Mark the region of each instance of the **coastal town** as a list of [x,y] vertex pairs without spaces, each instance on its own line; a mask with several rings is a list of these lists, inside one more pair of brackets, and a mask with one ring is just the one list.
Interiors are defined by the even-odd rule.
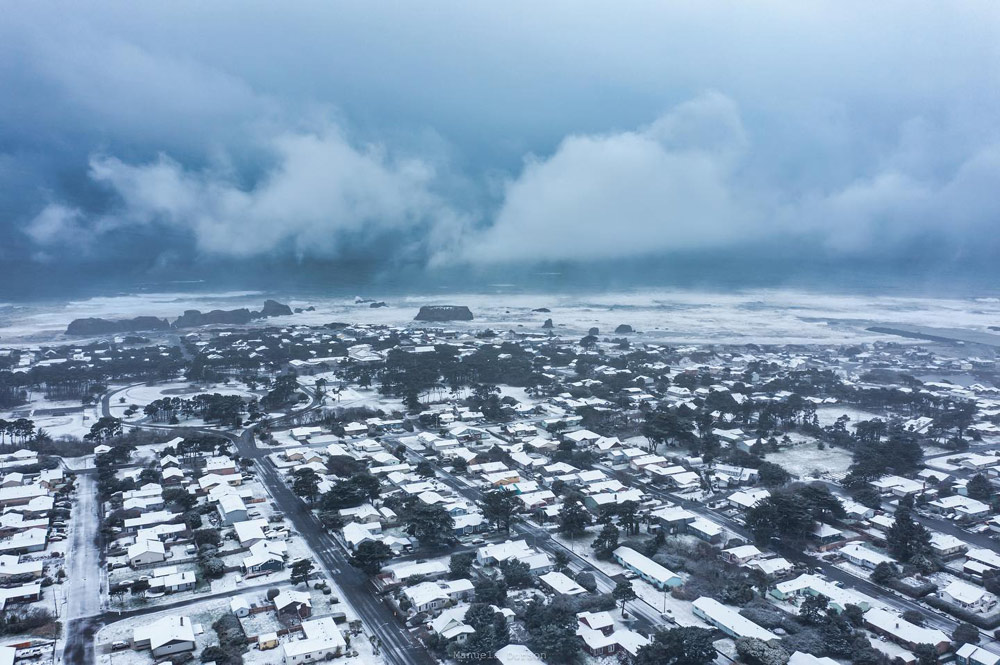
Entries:
[[613,329],[559,327],[542,307],[535,327],[489,328],[466,307],[425,307],[404,325],[295,322],[300,312],[270,300],[259,313],[185,312],[179,320],[73,321],[60,339],[0,346],[0,663],[81,664],[218,663],[466,664],[718,665],[1000,665],[1000,335],[965,339],[913,329],[874,330],[877,341],[846,344],[670,344],[623,321]]

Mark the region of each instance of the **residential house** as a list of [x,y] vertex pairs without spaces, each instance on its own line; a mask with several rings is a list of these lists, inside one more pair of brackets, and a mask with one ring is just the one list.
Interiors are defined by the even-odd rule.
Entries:
[[692,604],[692,610],[695,615],[714,626],[727,635],[734,638],[755,638],[766,642],[777,641],[778,636],[740,615],[738,611],[730,607],[723,605],[713,598],[703,596],[695,600]]
[[342,655],[346,647],[346,640],[333,619],[329,617],[302,622],[303,639],[286,642],[282,646],[282,657],[284,665],[300,665],[304,663],[313,663],[338,657]]
[[189,617],[171,615],[162,618],[152,623],[134,630],[132,643],[135,650],[150,649],[153,657],[157,659],[174,654],[192,651],[195,649],[195,632]]
[[613,557],[619,564],[635,573],[658,589],[663,589],[680,586],[684,583],[679,575],[670,571],[661,565],[630,548],[622,546],[613,551]]
[[868,610],[864,615],[865,623],[873,632],[883,635],[910,650],[914,649],[921,644],[928,644],[934,647],[939,654],[945,653],[950,647],[951,643],[948,637],[940,630],[918,626],[887,610],[877,607]]

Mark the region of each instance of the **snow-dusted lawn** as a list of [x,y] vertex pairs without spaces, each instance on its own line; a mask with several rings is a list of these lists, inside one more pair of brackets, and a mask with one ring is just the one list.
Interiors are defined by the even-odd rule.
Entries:
[[196,629],[196,640],[195,661],[203,648],[217,643],[217,637],[212,627],[212,623],[229,610],[229,597],[194,603],[186,607],[126,619],[112,623],[99,630],[95,638],[95,660],[98,665],[147,665],[154,662],[149,650],[137,652],[130,649],[114,652],[110,652],[110,644],[116,641],[130,641],[135,629],[152,623],[166,616],[188,616]]
[[[803,478],[824,477],[841,477],[846,473],[852,461],[852,456],[850,452],[840,448],[828,446],[823,450],[819,450],[814,442],[804,443],[785,448],[776,453],[769,453],[765,456],[767,461],[780,465],[793,475]],[[818,471],[820,476],[814,475],[814,471]]]
[[[164,397],[176,397],[189,398],[197,394],[207,393],[211,394],[236,395],[249,399],[259,398],[258,394],[251,392],[245,385],[236,382],[203,384],[179,380],[148,385],[137,385],[128,387],[113,394],[109,404],[111,415],[130,421],[138,421],[145,417],[142,407]],[[140,409],[129,418],[125,418],[124,411],[131,405],[137,405]],[[195,426],[201,422],[196,420],[182,422],[181,424]]]
[[824,427],[834,424],[839,417],[846,415],[851,419],[847,424],[849,430],[858,422],[879,418],[885,419],[885,416],[855,408],[847,405],[831,405],[829,406],[821,406],[816,409],[816,413],[819,424]]
[[320,379],[324,379],[327,383],[327,390],[330,391],[330,386],[335,385],[341,380],[337,372],[333,371],[329,371],[325,372],[319,372],[309,375],[302,375],[298,377],[299,384],[305,386],[314,386]]
[[[54,438],[65,436],[81,437],[89,432],[91,426],[98,417],[98,409],[96,405],[83,406],[79,400],[48,400],[40,393],[36,393],[28,403],[11,410],[0,411],[0,419],[13,420],[22,417],[27,417],[34,421],[37,428],[43,429]],[[43,412],[53,410],[64,410],[68,412],[49,414]]]
[[337,406],[344,408],[358,408],[363,407],[387,412],[406,411],[401,399],[387,397],[380,395],[376,389],[346,388],[338,395],[328,391],[324,398],[324,405]]

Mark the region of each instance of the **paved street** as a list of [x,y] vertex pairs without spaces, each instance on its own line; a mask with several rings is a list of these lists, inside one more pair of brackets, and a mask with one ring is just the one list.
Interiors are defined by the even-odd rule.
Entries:
[[[375,592],[366,575],[350,565],[345,555],[333,538],[323,529],[318,520],[301,499],[292,493],[279,476],[277,471],[267,460],[259,460],[256,466],[261,481],[266,485],[278,507],[292,523],[296,531],[308,544],[316,556],[316,560],[342,591],[346,600],[358,614],[368,632],[377,636],[381,643],[383,656],[387,661],[396,665],[433,665],[436,661],[394,615],[390,605],[383,602]],[[249,457],[260,457],[260,450],[253,454],[249,447],[241,446],[240,454]]]
[[[340,589],[344,599],[358,614],[369,634],[374,634],[381,644],[383,658],[394,665],[434,665],[435,660],[393,614],[393,610],[375,592],[366,576],[349,564],[346,556],[332,537],[328,535],[302,501],[289,490],[275,468],[266,459],[267,452],[256,447],[253,442],[253,429],[249,428],[240,434],[205,428],[198,431],[226,437],[234,443],[240,455],[253,460],[261,481],[267,488],[277,506],[293,524],[295,530],[310,547],[316,556],[316,560]],[[64,661],[70,665],[90,665],[94,662],[93,635],[98,626],[147,611],[138,611],[127,614],[100,614],[99,605],[92,613],[74,621],[66,630],[70,636],[64,651]],[[309,405],[271,422],[281,423],[314,410],[322,404],[321,397],[308,390],[304,390],[310,397]],[[104,415],[110,415],[110,401],[119,389],[105,394],[101,402]],[[155,605],[148,612],[161,611],[171,605]],[[172,429],[167,426],[137,425],[153,429]],[[100,570],[95,562],[93,570]]]

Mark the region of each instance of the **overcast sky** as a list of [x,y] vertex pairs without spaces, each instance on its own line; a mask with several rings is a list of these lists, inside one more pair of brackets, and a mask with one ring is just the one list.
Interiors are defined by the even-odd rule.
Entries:
[[320,2],[6,3],[0,31],[0,263],[55,274],[77,264],[105,270],[167,274],[214,262],[341,262],[438,267],[540,262],[601,262],[741,251],[812,254],[829,261],[936,261],[995,266],[1000,237],[1000,5],[994,2],[699,2]]

